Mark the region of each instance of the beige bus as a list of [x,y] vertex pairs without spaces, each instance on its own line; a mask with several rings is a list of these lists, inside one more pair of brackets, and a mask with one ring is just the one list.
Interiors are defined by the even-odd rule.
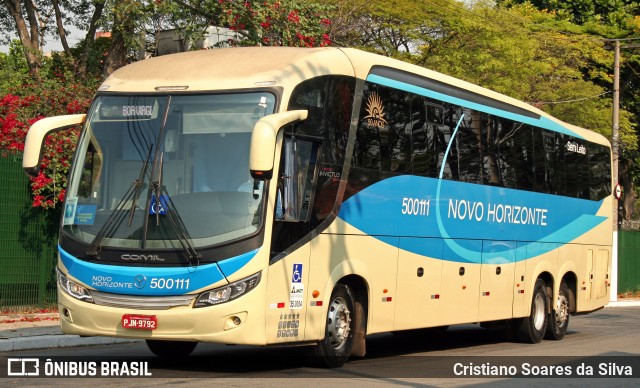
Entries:
[[83,129],[69,179],[60,232],[57,272],[59,309],[63,333],[145,339],[152,352],[162,357],[190,355],[198,342],[264,345],[309,345],[325,366],[340,366],[351,356],[364,356],[366,335],[471,323],[509,326],[520,341],[536,343],[544,338],[558,340],[566,334],[570,315],[599,309],[609,301],[612,233],[611,155],[609,142],[601,135],[560,121],[520,101],[426,69],[352,48],[224,48],[164,56],[137,62],[113,73],[99,88],[87,114],[46,118],[35,123],[28,133],[23,166],[30,175],[38,172],[42,141],[48,132],[82,124]]

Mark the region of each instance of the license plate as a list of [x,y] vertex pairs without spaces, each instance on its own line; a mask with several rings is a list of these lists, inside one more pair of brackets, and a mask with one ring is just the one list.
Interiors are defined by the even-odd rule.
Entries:
[[127,314],[122,315],[122,327],[129,329],[154,330],[157,328],[157,317],[154,315],[147,315]]

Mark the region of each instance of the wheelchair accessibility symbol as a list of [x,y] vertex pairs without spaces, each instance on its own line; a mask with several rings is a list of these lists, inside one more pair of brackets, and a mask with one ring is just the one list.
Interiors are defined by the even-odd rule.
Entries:
[[302,279],[302,270],[303,266],[301,263],[297,263],[293,265],[292,279],[292,283],[301,283]]
[[149,211],[150,216],[151,215],[158,214],[162,215],[166,214],[167,204],[168,198],[164,195],[163,195],[159,197],[160,201],[158,201],[156,196],[154,194],[151,198],[151,203]]

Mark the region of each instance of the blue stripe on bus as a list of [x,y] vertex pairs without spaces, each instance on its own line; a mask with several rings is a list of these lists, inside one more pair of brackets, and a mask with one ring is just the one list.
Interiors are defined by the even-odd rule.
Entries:
[[[527,253],[518,256],[517,260],[523,260],[540,255],[552,250],[554,245],[540,243],[569,243],[603,222],[606,217],[596,215],[604,201],[594,201],[453,181],[407,175],[386,179],[368,187],[345,201],[338,215],[343,220],[366,234],[386,243],[398,246],[398,236],[408,237],[402,240],[401,249],[424,256],[452,261],[480,263],[483,255],[482,240],[499,240],[520,242],[517,248]],[[490,250],[484,250],[485,260],[498,260],[505,255],[515,255],[516,245],[512,243],[493,246]],[[429,243],[432,238],[444,239],[444,248],[439,244]],[[403,209],[410,214],[403,214]]]
[[68,271],[70,275],[86,285],[100,291],[112,293],[153,296],[182,295],[200,289],[205,288],[222,280],[231,275],[241,268],[255,256],[258,250],[252,251],[236,257],[228,259],[220,263],[215,263],[190,267],[180,267],[122,266],[92,263],[80,260],[71,255],[58,246],[61,261]]
[[490,107],[477,103],[454,97],[410,84],[373,74],[367,75],[367,81],[431,98],[460,106],[482,112],[519,122],[532,125],[550,130],[575,137],[579,139],[584,139],[584,137],[566,128],[560,124],[546,117],[542,116],[538,119],[532,118]]
[[483,241],[482,264],[503,264],[514,263],[516,260],[517,243],[513,241]]

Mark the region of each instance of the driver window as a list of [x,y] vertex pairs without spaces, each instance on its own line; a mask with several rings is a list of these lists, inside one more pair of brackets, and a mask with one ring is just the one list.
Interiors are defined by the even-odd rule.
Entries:
[[291,246],[310,231],[310,223],[311,213],[318,173],[318,160],[321,147],[321,142],[314,138],[297,135],[285,135],[280,171],[277,182],[275,218],[272,249],[272,253],[280,253]]

